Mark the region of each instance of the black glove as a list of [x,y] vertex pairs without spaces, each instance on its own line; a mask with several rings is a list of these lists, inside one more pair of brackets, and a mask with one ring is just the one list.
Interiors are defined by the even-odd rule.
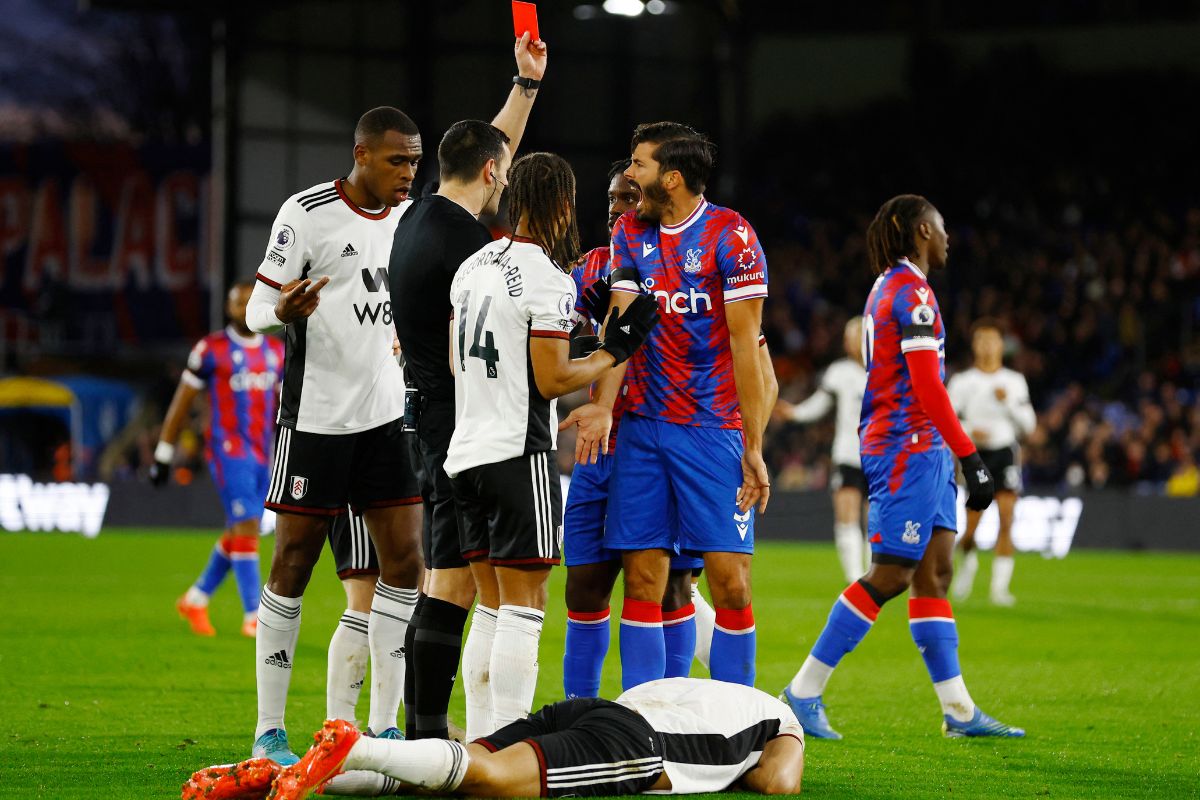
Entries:
[[592,320],[598,321],[603,319],[608,310],[611,296],[609,278],[600,278],[584,289],[579,298],[578,305],[582,306]]
[[581,334],[571,338],[569,344],[569,357],[572,359],[578,359],[586,357],[598,349],[600,342],[599,337],[593,335]]
[[610,314],[604,330],[605,339],[599,346],[615,357],[614,366],[627,360],[644,342],[659,320],[658,303],[652,295],[638,294],[628,308],[621,315],[616,308]]
[[151,464],[148,474],[150,482],[154,487],[159,488],[166,484],[169,478],[171,469],[171,465],[160,461],[156,461]]
[[962,469],[968,492],[966,503],[967,508],[974,511],[983,511],[990,505],[994,497],[995,487],[994,480],[977,451],[960,459]]

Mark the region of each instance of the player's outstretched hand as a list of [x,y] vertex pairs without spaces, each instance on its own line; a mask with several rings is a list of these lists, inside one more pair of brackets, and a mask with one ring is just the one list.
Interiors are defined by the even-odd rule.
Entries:
[[742,459],[743,482],[736,495],[736,502],[740,511],[745,513],[757,505],[759,513],[765,512],[769,501],[770,493],[770,482],[768,472],[760,450],[745,449]]
[[307,318],[315,312],[320,301],[319,291],[331,280],[326,275],[314,283],[311,279],[292,281],[282,287],[280,296],[275,307],[276,316],[283,324],[289,324],[303,318]]
[[611,290],[609,278],[600,278],[584,289],[579,298],[579,303],[586,311],[591,320],[598,322],[604,319],[609,308],[611,296]]
[[544,41],[539,40],[531,41],[531,35],[529,31],[525,31],[520,38],[515,41],[514,52],[519,77],[542,80],[546,69],[547,61],[547,47]]
[[615,359],[614,366],[627,360],[644,342],[659,321],[658,303],[652,295],[638,294],[630,305],[621,314],[614,308],[610,314],[604,329],[604,340],[601,344],[601,348],[609,352]]
[[580,464],[595,464],[600,453],[608,454],[608,442],[612,424],[612,410],[594,403],[587,403],[575,409],[559,424],[559,432],[578,424],[575,453],[576,462]]
[[160,488],[166,484],[169,478],[170,472],[170,464],[155,460],[149,467],[148,475],[150,483],[156,488]]
[[967,494],[966,505],[968,509],[976,511],[983,511],[990,505],[993,499],[995,489],[994,480],[977,451],[959,460],[967,487]]

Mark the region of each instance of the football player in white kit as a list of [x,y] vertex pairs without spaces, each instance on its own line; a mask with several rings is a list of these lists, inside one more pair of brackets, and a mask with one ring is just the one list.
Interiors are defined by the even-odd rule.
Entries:
[[574,175],[566,161],[551,153],[533,153],[515,161],[508,174],[509,217],[515,233],[484,246],[458,269],[451,286],[451,365],[455,382],[455,426],[443,468],[451,481],[460,522],[460,544],[476,582],[481,606],[498,610],[488,666],[490,697],[474,698],[467,708],[467,737],[487,734],[529,713],[537,677],[537,659],[550,567],[559,562],[562,532],[561,488],[554,454],[558,425],[555,398],[584,387],[633,354],[658,321],[657,303],[647,294],[618,317],[609,320],[600,349],[581,359],[569,357],[569,332],[574,327],[575,285],[567,270],[578,257]]
[[711,793],[729,790],[767,794],[800,794],[804,762],[804,731],[786,704],[752,687],[704,679],[668,678],[640,684],[612,701],[582,697],[555,703],[467,745],[440,739],[393,741],[363,737],[349,722],[328,720],[302,762],[282,770],[252,761],[198,771],[184,787],[184,798],[223,798],[259,797],[271,785],[274,800],[299,800],[340,770],[366,771],[390,779],[386,790],[411,789],[476,797],[552,797]]
[[284,331],[286,348],[273,469],[265,505],[277,513],[276,543],[268,581],[262,592],[256,640],[258,716],[253,753],[284,763],[295,762],[284,730],[284,713],[300,623],[302,597],[325,540],[330,521],[349,506],[364,518],[378,553],[380,569],[368,622],[373,684],[388,691],[371,691],[371,725],[380,735],[393,731],[404,675],[403,643],[422,572],[420,547],[421,501],[402,437],[404,381],[392,348],[395,337],[386,267],[397,222],[405,209],[423,147],[417,126],[397,108],[379,107],[364,114],[355,129],[352,170],[347,176],[300,191],[284,202],[276,218],[247,311],[247,325],[256,332]]
[[862,317],[854,315],[845,325],[843,342],[846,357],[835,361],[827,367],[816,392],[803,402],[795,405],[782,400],[776,403],[774,415],[777,420],[807,424],[819,420],[836,407],[836,424],[832,450],[833,469],[829,485],[833,492],[835,546],[847,581],[855,581],[869,569],[870,550],[865,545],[865,537],[862,525],[862,510],[867,488],[859,451],[858,424],[867,377],[862,358]]
[[[1019,448],[1019,441],[1033,432],[1037,422],[1025,378],[1019,373],[1003,366],[1004,339],[998,322],[984,319],[973,325],[972,344],[975,361],[973,367],[952,377],[948,385],[950,399],[967,432],[976,445],[985,464],[997,482],[995,496],[999,520],[999,530],[992,566],[990,600],[994,605],[1011,606],[1016,601],[1009,589],[1013,568],[1014,549],[1011,532],[1016,501],[1022,487]],[[958,543],[964,557],[953,582],[952,593],[956,600],[964,600],[969,596],[978,567],[978,558],[974,537],[982,512],[967,510],[967,527]]]

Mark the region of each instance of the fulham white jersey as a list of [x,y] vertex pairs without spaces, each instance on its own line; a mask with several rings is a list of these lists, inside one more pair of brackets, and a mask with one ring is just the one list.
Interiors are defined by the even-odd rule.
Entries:
[[444,468],[451,477],[469,468],[554,449],[557,438],[556,400],[543,398],[535,385],[529,349],[531,337],[568,339],[575,300],[575,285],[571,277],[557,268],[536,243],[522,237],[506,237],[486,245],[458,267],[449,292],[452,305],[451,355],[455,374],[456,421]]
[[392,353],[394,335],[388,273],[389,258],[396,225],[411,201],[372,212],[357,207],[347,196],[340,180],[320,184],[290,197],[280,209],[261,265],[250,306],[269,300],[273,308],[282,287],[294,279],[330,277],[329,283],[321,290],[319,306],[311,316],[285,326],[286,352],[278,424],[298,431],[326,434],[351,434],[387,423],[403,415],[404,384],[401,369]]
[[640,714],[661,737],[664,769],[672,784],[671,790],[652,793],[677,794],[722,792],[758,764],[765,744],[775,737],[789,735],[804,743],[803,729],[791,709],[779,700],[755,688],[714,680],[683,678],[669,678],[644,683],[623,693],[614,701]]
[[[1013,370],[1003,367],[994,372],[986,372],[973,368],[954,375],[948,383],[948,393],[954,409],[963,422],[964,428],[980,450],[995,450],[1012,447],[1036,428],[1036,415],[1031,403],[1027,382],[1021,374]],[[1004,394],[1003,401],[997,397],[998,390]]]
[[867,373],[861,364],[849,358],[842,358],[830,364],[822,377],[818,390],[810,397],[794,408],[792,418],[796,422],[807,423],[816,421],[829,412],[830,408],[836,405],[835,433],[832,448],[832,459],[834,464],[861,468],[858,431],[863,398],[867,381]]

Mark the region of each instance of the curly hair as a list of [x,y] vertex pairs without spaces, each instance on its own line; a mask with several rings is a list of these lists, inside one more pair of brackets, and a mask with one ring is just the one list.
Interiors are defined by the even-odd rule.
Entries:
[[885,272],[900,258],[914,255],[917,251],[915,236],[916,229],[922,217],[935,207],[923,196],[911,194],[902,194],[887,200],[879,209],[867,230],[867,247],[872,268],[876,275]]
[[[523,216],[527,216],[528,226],[531,236],[558,267],[566,272],[579,257],[580,246],[575,203],[576,183],[574,173],[566,160],[552,153],[536,152],[525,155],[514,162],[509,171],[508,197],[510,225],[515,229]],[[565,208],[568,217],[565,227],[561,223]]]

